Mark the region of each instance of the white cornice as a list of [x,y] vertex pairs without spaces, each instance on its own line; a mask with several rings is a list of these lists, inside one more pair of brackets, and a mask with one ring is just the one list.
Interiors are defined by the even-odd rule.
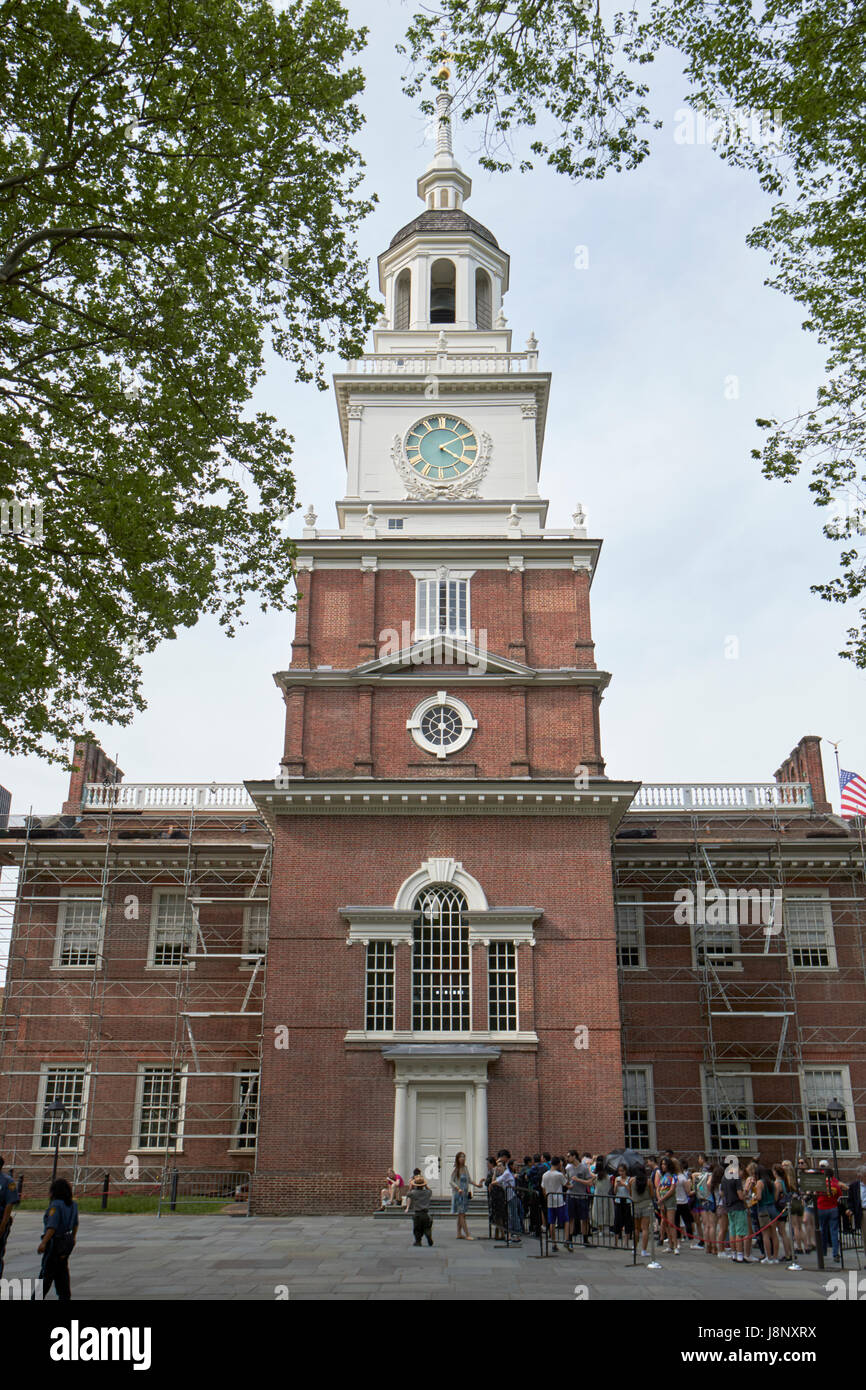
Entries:
[[572,780],[456,780],[435,778],[399,781],[364,779],[343,780],[290,778],[287,786],[277,787],[274,782],[246,782],[246,788],[266,822],[274,826],[278,815],[474,815],[513,816],[541,815],[605,817],[615,826],[622,818],[641,784],[637,782],[615,782],[602,778],[590,778],[588,788],[576,791]]
[[[502,403],[504,397],[510,397],[518,405],[528,392],[534,394],[537,410],[535,428],[537,464],[540,471],[550,390],[551,376],[549,372],[506,372],[498,369],[493,361],[488,372],[462,373],[458,371],[449,372],[447,366],[435,368],[439,384],[439,400],[446,402],[452,397],[476,396],[480,394],[495,396]],[[401,403],[407,395],[415,397],[420,406],[430,406],[423,393],[430,368],[413,374],[400,370],[395,362],[394,373],[336,373],[333,380],[344,451],[348,457],[349,437],[349,423],[348,410],[350,403],[361,404],[359,397],[392,397],[395,403]],[[433,354],[431,364],[437,360]]]
[[394,657],[388,669],[376,670],[367,665],[348,670],[291,668],[274,674],[274,682],[283,691],[294,685],[350,688],[360,683],[374,681],[378,684],[419,686],[448,684],[476,686],[480,683],[553,687],[586,686],[604,691],[610,683],[611,673],[595,669],[565,668],[550,670],[536,670],[486,653],[486,668],[442,664],[428,667],[408,664],[398,668]]

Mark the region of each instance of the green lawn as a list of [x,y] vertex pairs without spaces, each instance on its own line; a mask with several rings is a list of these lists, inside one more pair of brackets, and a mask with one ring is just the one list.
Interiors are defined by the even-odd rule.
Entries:
[[[106,1213],[102,1213],[101,1197],[97,1196],[76,1198],[81,1214],[121,1214],[157,1212],[158,1200],[157,1196],[131,1195],[110,1195]],[[215,1199],[211,1201],[192,1202],[179,1196],[176,1206],[176,1211],[185,1215],[192,1214],[212,1214],[220,1211],[229,1204],[227,1199]],[[26,1198],[21,1200],[18,1210],[44,1211],[47,1206],[47,1199]],[[162,1210],[169,1215],[167,1203]]]

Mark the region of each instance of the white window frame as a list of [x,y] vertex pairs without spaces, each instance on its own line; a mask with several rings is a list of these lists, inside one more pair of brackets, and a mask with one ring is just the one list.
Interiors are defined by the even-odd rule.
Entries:
[[[98,969],[103,956],[105,927],[103,895],[95,891],[96,885],[90,887],[83,886],[61,890],[62,901],[58,905],[58,916],[52,965],[52,969],[64,971],[92,971]],[[67,902],[77,898],[88,899],[98,906],[96,961],[89,964],[66,964],[62,962],[63,943],[66,926]]]
[[[242,937],[242,949],[244,953],[254,953],[251,937],[252,919],[254,912],[263,910],[265,915],[265,949],[262,955],[266,957],[270,925],[270,902],[249,903],[244,910]],[[242,969],[250,970],[254,969],[257,963],[261,966],[261,962],[247,961],[242,961],[240,965]],[[255,954],[259,954],[256,950]]]
[[84,1151],[89,1097],[90,1069],[87,1065],[74,1063],[42,1063],[38,1087],[36,1113],[33,1133],[32,1152],[49,1153],[54,1151],[54,1141],[49,1142],[46,1146],[42,1142],[42,1135],[45,1107],[48,1102],[48,1084],[50,1074],[58,1072],[77,1072],[83,1074],[82,1096],[79,1111],[79,1125],[78,1142],[73,1145],[60,1144],[59,1153],[80,1153]]
[[657,1136],[654,1100],[654,1080],[652,1064],[636,1063],[623,1063],[623,1120],[625,1143],[629,1147],[629,1140],[625,1133],[625,1111],[627,1107],[625,1085],[625,1073],[630,1072],[642,1072],[644,1076],[648,1102],[647,1111],[647,1121],[649,1137],[647,1148],[652,1153],[657,1147]]
[[261,1124],[261,1072],[259,1068],[252,1067],[243,1071],[246,1077],[258,1078],[258,1095],[256,1105],[256,1120],[255,1141],[251,1144],[240,1144],[241,1106],[241,1087],[243,1078],[239,1075],[234,1078],[234,1086],[233,1123],[232,1122],[233,1136],[230,1151],[238,1154],[255,1153]]
[[172,1074],[174,1069],[161,1063],[139,1063],[136,1084],[133,1124],[130,1152],[141,1154],[163,1154],[183,1151],[187,1077],[186,1068],[174,1073],[179,1081],[177,1134],[175,1142],[160,1146],[143,1145],[140,1141],[144,1095],[145,1077],[148,1072],[159,1070]]
[[[487,981],[487,1032],[509,1036],[520,1031],[520,1019],[519,942],[503,937],[494,937],[489,940],[486,949]],[[513,972],[515,999],[514,1004],[514,1019],[513,1026],[504,1028],[500,1026],[494,1027],[491,1017],[490,1002],[490,961],[491,951],[502,946],[510,947],[513,957]],[[472,936],[470,931],[470,954],[472,943]]]
[[[442,760],[466,747],[477,727],[477,721],[473,717],[468,705],[457,697],[442,690],[427,697],[416,706],[406,725],[416,745],[426,753],[431,754]],[[442,746],[429,742],[424,735],[421,726],[422,721],[426,713],[440,704],[451,706],[460,717],[462,724],[462,731],[454,742],[446,746]]]
[[711,956],[711,964],[714,969],[727,972],[743,969],[743,963],[739,954],[741,947],[740,925],[736,923],[712,924],[701,924],[694,922],[691,927],[692,966],[696,970],[702,970],[698,952],[698,935],[717,932],[730,934],[732,950],[731,958],[724,955]]
[[[373,937],[366,941],[364,948],[364,997],[363,1001],[364,1031],[371,1036],[388,1035],[394,1033],[396,1021],[396,943],[384,937]],[[371,969],[370,950],[376,951],[379,947],[390,948],[390,965],[385,968],[391,979],[391,1022],[389,1026],[377,1027],[369,1022],[368,1008],[369,1004],[371,975],[383,973],[379,968]]]
[[[462,927],[466,933],[468,1004],[466,1012],[467,1024],[465,1028],[449,1028],[415,1027],[415,1000],[414,995],[416,975],[416,964],[415,927],[414,922],[412,929],[410,970],[410,1028],[413,1036],[423,1036],[433,1038],[455,1037],[468,1038],[473,1031],[473,1018],[475,975],[473,968],[472,942],[468,920]],[[465,893],[455,884],[433,882],[428,885],[429,891],[448,891],[449,889],[462,895],[466,904],[464,915],[468,916],[468,900]],[[422,976],[426,973],[434,982],[438,975],[431,971],[425,972],[419,969],[417,973]],[[432,1016],[434,1011],[432,1003],[429,1010]],[[416,895],[416,901],[421,895],[425,890]],[[425,1009],[422,1002],[422,1014]]]
[[[810,1109],[806,1078],[807,1074],[813,1072],[838,1072],[840,1076],[840,1086],[837,1098],[845,1109],[845,1122],[848,1130],[849,1148],[843,1149],[837,1146],[836,1153],[841,1156],[859,1155],[860,1151],[855,1122],[855,1111],[850,1076],[850,1069],[847,1063],[834,1063],[830,1065],[805,1065],[802,1070],[801,1089],[805,1126],[811,1144],[811,1126],[809,1118]],[[811,1147],[810,1153],[830,1157],[833,1149],[829,1146],[825,1149]]]
[[[758,1142],[756,1136],[757,1125],[752,1081],[754,1075],[744,1062],[729,1064],[714,1068],[714,1075],[723,1077],[726,1072],[735,1073],[744,1084],[744,1105],[747,1112],[747,1134],[741,1137],[740,1147],[735,1152],[750,1154],[758,1150]],[[722,1155],[728,1151],[713,1142],[711,1130],[710,1078],[706,1067],[701,1065],[701,1076],[702,1104],[704,1123],[704,1145],[706,1153],[718,1153]]]
[[[783,891],[783,914],[786,943],[790,951],[792,966],[795,971],[812,972],[836,971],[838,967],[832,909],[832,901],[828,888],[815,888]],[[793,960],[794,944],[788,932],[787,904],[791,901],[804,899],[822,907],[828,960],[827,965],[796,965]]]
[[[646,950],[644,904],[643,894],[638,890],[624,890],[615,893],[614,898],[617,966],[618,970],[646,970]],[[636,924],[638,939],[639,965],[622,964],[620,958],[620,938],[619,909],[620,905],[636,908]]]
[[147,959],[147,969],[159,971],[177,971],[180,967],[194,968],[194,962],[157,963],[155,959],[159,911],[159,904],[162,899],[168,896],[182,897],[190,915],[190,934],[189,949],[194,945],[196,928],[194,916],[187,897],[182,891],[171,887],[162,887],[154,890],[151,902],[150,924]]
[[[472,629],[471,602],[471,580],[476,571],[436,570],[428,571],[410,571],[416,583],[415,598],[415,611],[413,631],[413,643],[427,638],[448,637],[463,641],[468,639]],[[429,601],[424,604],[426,611],[422,613],[422,584],[440,584],[452,582],[465,583],[465,630],[450,633],[439,628],[438,619],[438,591],[437,589],[436,618],[431,627],[429,620]]]

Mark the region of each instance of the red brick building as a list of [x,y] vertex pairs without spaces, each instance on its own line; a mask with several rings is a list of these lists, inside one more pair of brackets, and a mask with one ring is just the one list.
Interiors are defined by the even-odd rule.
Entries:
[[379,261],[385,311],[370,353],[334,378],[348,473],[333,532],[309,513],[298,546],[299,600],[291,663],[275,677],[287,709],[280,774],[239,787],[128,783],[99,748],[81,748],[62,816],[8,825],[1,862],[18,870],[3,1038],[2,1139],[6,1160],[37,1175],[48,1168],[55,1139],[80,1182],[108,1170],[154,1183],[173,1171],[250,1174],[257,1212],[369,1210],[387,1164],[448,1172],[458,1148],[478,1173],[490,1147],[638,1146],[761,1152],[767,1157],[839,1150],[843,1168],[856,1162],[866,1117],[866,927],[863,833],[833,816],[825,796],[818,738],[804,738],[769,783],[642,786],[607,775],[598,714],[609,675],[595,666],[589,593],[600,550],[577,506],[570,529],[551,529],[538,487],[549,386],[534,337],[516,352],[502,313],[510,262],[492,234],[463,210],[472,184],[452,156],[446,97],[441,95],[438,152],[417,185],[425,210],[397,233]]

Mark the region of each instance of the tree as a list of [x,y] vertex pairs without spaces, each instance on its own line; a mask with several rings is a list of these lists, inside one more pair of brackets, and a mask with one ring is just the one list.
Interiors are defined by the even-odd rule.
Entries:
[[295,507],[290,434],[248,404],[269,342],[301,379],[325,389],[323,354],[357,356],[377,312],[355,244],[356,227],[371,205],[357,194],[363,166],[351,143],[362,123],[355,100],[364,83],[355,61],[366,34],[351,28],[338,0],[295,0],[278,14],[266,0],[4,0],[0,0],[5,43],[0,75],[3,133],[0,141],[0,456],[0,570],[0,747],[54,759],[96,719],[125,725],[143,705],[139,656],[209,612],[232,634],[251,595],[265,608],[292,606],[293,548],[277,524]]
[[[839,577],[812,588],[825,599],[846,603],[866,594],[866,556],[856,548],[858,536],[866,536],[866,298],[862,271],[866,260],[866,150],[862,130],[866,7],[861,0],[699,0],[652,0],[644,18],[635,10],[603,15],[600,0],[439,0],[437,10],[414,15],[406,46],[416,70],[406,89],[417,94],[427,65],[447,58],[454,75],[455,105],[465,120],[483,120],[485,166],[494,170],[527,169],[539,158],[576,180],[634,168],[649,154],[654,120],[643,73],[663,45],[680,53],[690,87],[686,103],[711,120],[713,142],[725,161],[750,169],[776,201],[767,220],[750,234],[748,242],[767,251],[773,270],[768,282],[806,307],[805,326],[827,347],[827,377],[812,409],[787,421],[759,420],[767,439],[754,453],[767,477],[789,480],[806,469],[817,506],[833,509],[823,534],[841,543]],[[841,654],[866,670],[866,610],[864,606]],[[526,153],[516,154],[519,136],[531,133]]]

